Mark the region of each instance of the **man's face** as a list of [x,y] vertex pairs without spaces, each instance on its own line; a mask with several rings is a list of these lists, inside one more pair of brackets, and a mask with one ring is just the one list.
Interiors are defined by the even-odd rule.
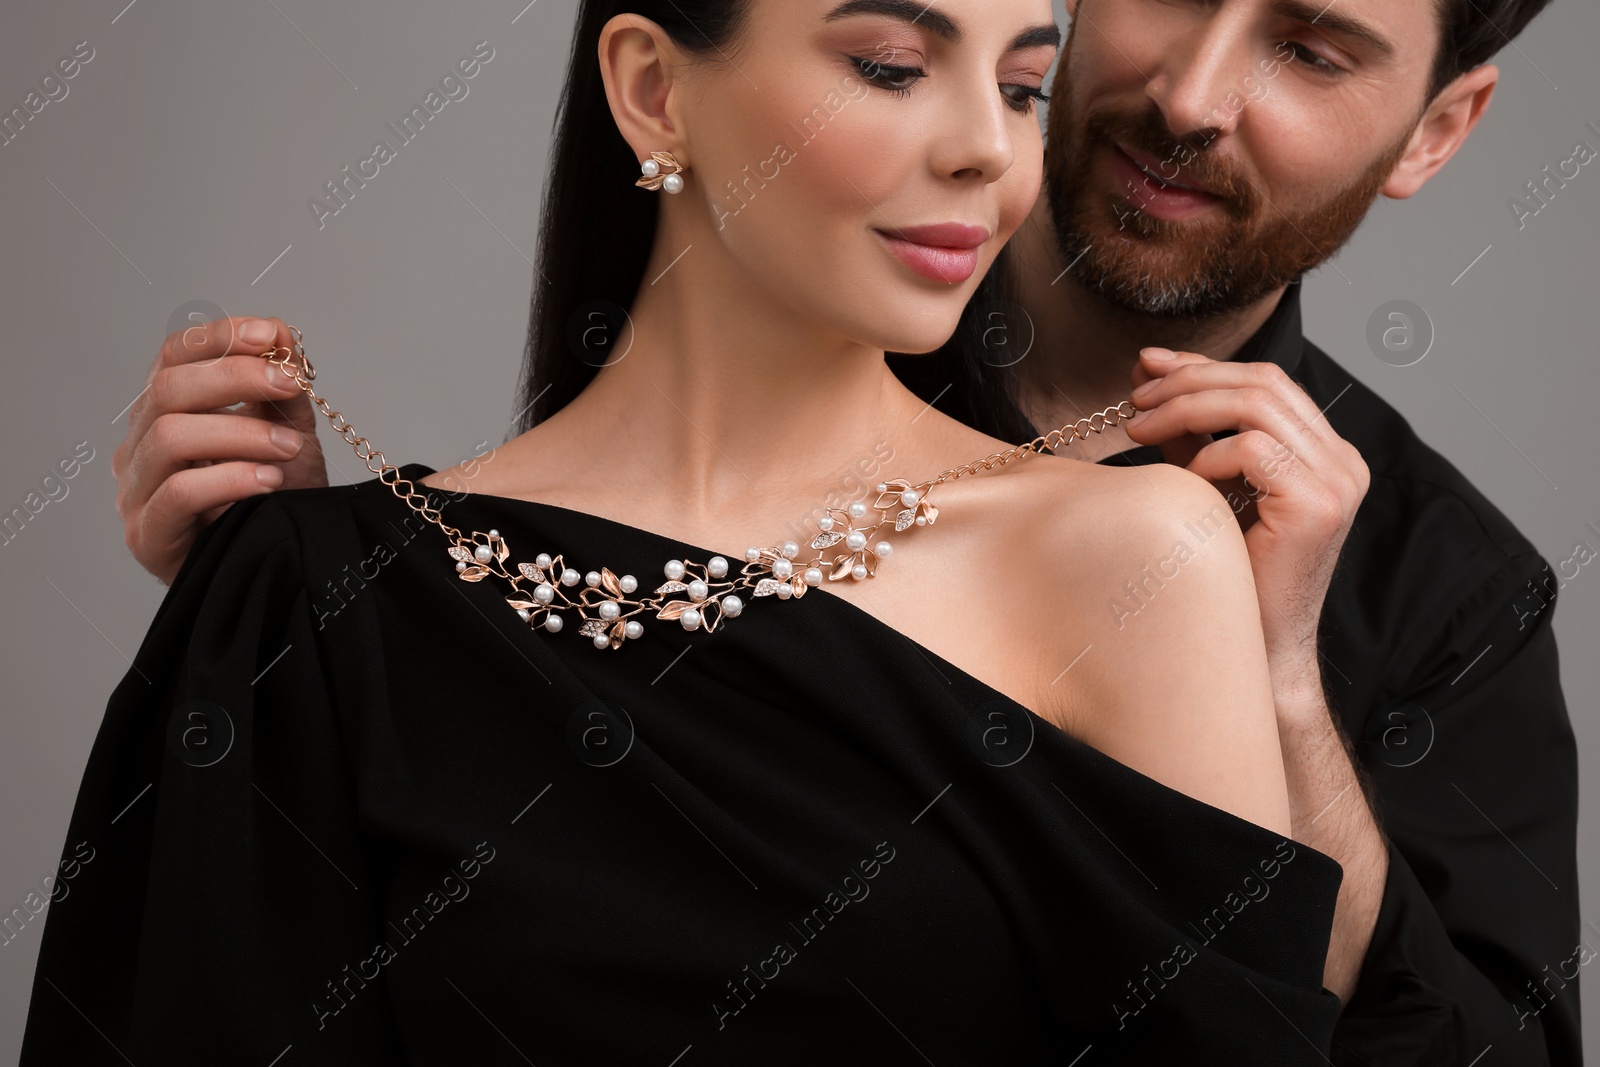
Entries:
[[1432,0],[1338,0],[1337,5],[1289,0],[1224,0],[1205,4],[1178,0],[1068,0],[1073,18],[1048,113],[1046,188],[1062,253],[1077,281],[1115,304],[1146,314],[1175,317],[1213,316],[1250,305],[1330,257],[1356,229],[1405,151],[1421,112],[1439,27]]

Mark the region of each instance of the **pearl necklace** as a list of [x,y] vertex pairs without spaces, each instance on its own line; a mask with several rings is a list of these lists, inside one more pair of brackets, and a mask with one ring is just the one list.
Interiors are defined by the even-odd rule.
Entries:
[[[638,578],[603,567],[583,573],[545,552],[508,570],[510,546],[497,529],[467,534],[444,523],[426,496],[353,429],[311,386],[317,374],[304,353],[301,331],[290,325],[295,342],[261,354],[299,386],[374,474],[412,509],[451,538],[447,551],[461,580],[476,583],[494,575],[510,586],[506,601],[524,623],[552,634],[564,630],[566,613],[576,613],[578,634],[590,638],[596,650],[613,649],[644,634],[644,625],[635,617],[651,612],[657,620],[675,620],[686,630],[715,631],[723,619],[738,617],[747,607],[738,590],[752,597],[798,598],[827,581],[875,578],[878,566],[891,555],[893,543],[879,537],[879,530],[892,524],[895,533],[933,524],[940,513],[928,495],[939,484],[1083,439],[1137,414],[1131,399],[1016,447],[952,469],[917,484],[901,479],[878,482],[876,502],[853,501],[846,509],[828,507],[817,521],[819,532],[808,544],[817,555],[800,564],[801,547],[792,539],[774,547],[750,546],[739,576],[729,579],[730,561],[718,554],[703,563],[673,558],[662,567],[665,581],[642,599],[631,598],[639,589]],[[878,517],[867,524],[868,511],[877,511]]]

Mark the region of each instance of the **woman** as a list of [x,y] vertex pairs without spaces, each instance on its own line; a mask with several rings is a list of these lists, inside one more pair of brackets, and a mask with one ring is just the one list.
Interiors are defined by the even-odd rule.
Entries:
[[[885,351],[930,352],[970,325],[985,272],[1033,203],[1042,175],[1034,99],[1055,54],[1047,0],[689,0],[584,3],[558,132],[527,379],[528,429],[493,453],[444,472],[414,463],[338,488],[297,489],[243,499],[202,535],[187,557],[127,680],[114,694],[83,783],[69,836],[97,857],[83,865],[44,937],[22,1062],[1322,1062],[1338,1000],[1320,987],[1340,868],[1287,836],[1290,821],[1254,593],[1241,535],[1220,495],[1175,467],[1140,471],[1022,458],[890,502],[890,524],[814,580],[786,542],[881,517],[832,506],[841,471],[912,483],[1007,450],[1001,442],[928,408],[887,370]],[[775,594],[730,602],[716,556]],[[694,598],[693,611],[637,612],[651,591]],[[227,323],[212,354],[260,364]],[[175,360],[158,392],[206,389]],[[581,611],[570,600],[593,594],[613,612]],[[896,509],[928,520],[896,532]]]

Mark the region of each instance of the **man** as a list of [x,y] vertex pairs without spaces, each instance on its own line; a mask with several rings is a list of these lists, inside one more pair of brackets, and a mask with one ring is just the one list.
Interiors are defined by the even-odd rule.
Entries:
[[1447,162],[1485,111],[1499,74],[1486,60],[1525,26],[1547,0],[1233,0],[1191,5],[1157,0],[1067,0],[1073,19],[1048,110],[1047,194],[1013,243],[1022,302],[1040,341],[1017,369],[1020,408],[1040,431],[1064,425],[1124,400],[1132,374],[1140,416],[1061,452],[1075,458],[1121,463],[1178,462],[1220,485],[1246,527],[1272,668],[1297,838],[1337,858],[1345,868],[1324,983],[1345,1001],[1332,1061],[1341,1064],[1579,1064],[1577,968],[1588,956],[1580,942],[1575,852],[1577,765],[1551,628],[1554,583],[1547,563],[1507,519],[1393,409],[1302,336],[1298,280],[1343,245],[1378,195],[1408,198]]
[[[1336,1064],[1578,1064],[1578,1015],[1574,744],[1557,680],[1549,570],[1529,542],[1445,460],[1417,439],[1401,417],[1301,335],[1297,280],[1345,242],[1377,195],[1409,197],[1453,155],[1484,111],[1498,75],[1485,61],[1542,8],[1542,0],[1350,0],[1306,6],[1287,0],[1223,0],[1210,4],[1100,0],[1069,4],[1073,26],[1052,92],[1047,194],[1013,245],[1025,306],[1043,341],[1019,367],[1019,405],[1036,427],[1053,428],[1126,399],[1130,380],[1152,386],[1137,402],[1148,413],[1063,450],[1067,457],[1121,463],[1178,462],[1220,484],[1246,527],[1272,669],[1298,839],[1337,858],[1345,868],[1324,982],[1346,1002],[1334,1049]],[[221,506],[249,494],[254,460],[285,466],[284,486],[326,483],[314,441],[314,415],[290,387],[272,393],[246,368],[237,381],[214,377],[204,395],[152,397],[115,459],[128,542],[144,566],[170,581],[196,531]],[[241,330],[205,338],[185,359],[258,351],[266,344]],[[217,419],[223,404],[267,396],[249,419]],[[300,430],[280,452],[267,435],[273,421]],[[1150,343],[1209,353],[1157,360]],[[184,463],[221,455],[236,461],[184,470]],[[165,418],[164,440],[139,441]]]

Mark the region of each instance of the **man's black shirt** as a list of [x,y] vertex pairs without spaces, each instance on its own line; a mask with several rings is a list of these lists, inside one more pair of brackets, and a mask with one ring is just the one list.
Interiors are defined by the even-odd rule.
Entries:
[[[1552,618],[1558,584],[1548,564],[1515,526],[1445,458],[1421,440],[1402,415],[1303,336],[1298,282],[1234,360],[1276,362],[1317,404],[1338,434],[1358,448],[1371,473],[1370,486],[1345,541],[1321,612],[1318,644],[1328,705],[1350,739],[1388,847],[1389,870],[1377,920],[1357,985],[1335,1031],[1334,1065],[1580,1065],[1578,971],[1600,946],[1580,930],[1575,844],[1578,778],[1576,746],[1560,685]],[[950,414],[1003,439],[1021,440],[993,403],[991,386],[957,391],[981,376],[943,352],[934,360],[890,359],[905,384]],[[1099,460],[1116,466],[1164,462],[1159,446],[1140,446]]]

